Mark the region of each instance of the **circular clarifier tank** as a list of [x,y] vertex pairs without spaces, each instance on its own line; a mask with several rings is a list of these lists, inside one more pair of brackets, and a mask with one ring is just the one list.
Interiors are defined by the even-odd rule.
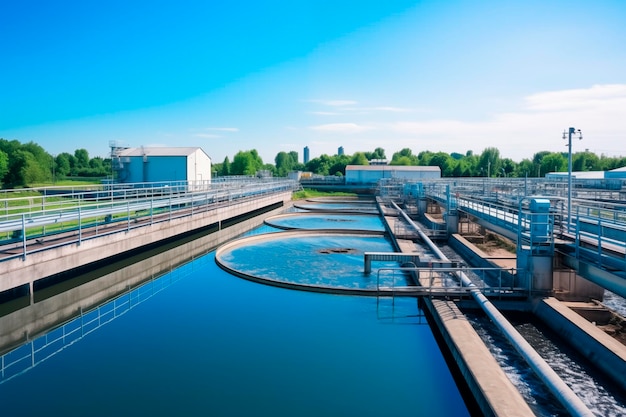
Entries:
[[257,235],[243,238],[229,242],[218,249],[215,258],[219,266],[236,275],[255,281],[278,286],[311,291],[367,295],[376,293],[379,286],[403,286],[408,285],[406,276],[398,269],[398,262],[377,262],[376,271],[371,274],[364,274],[364,252],[393,252],[393,245],[384,235],[368,232],[339,232],[328,230],[326,231],[290,231]]
[[361,213],[378,214],[379,212],[375,203],[370,200],[361,200],[355,199],[351,200],[329,199],[310,199],[303,202],[294,203],[293,207],[301,210],[312,211],[330,211],[346,213]]
[[337,230],[359,230],[375,232],[385,232],[385,227],[380,217],[378,216],[366,214],[341,214],[334,212],[316,212],[312,213],[293,213],[283,214],[271,217],[265,220],[265,224],[278,228],[287,230],[294,229],[317,230],[324,230],[328,229]]

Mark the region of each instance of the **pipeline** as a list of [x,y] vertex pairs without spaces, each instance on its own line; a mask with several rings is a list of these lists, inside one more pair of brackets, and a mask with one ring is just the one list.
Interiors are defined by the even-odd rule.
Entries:
[[[469,293],[487,315],[501,331],[516,350],[526,361],[550,391],[572,416],[589,417],[595,416],[581,400],[532,347],[523,337],[506,319],[478,288],[472,288]],[[391,202],[393,206],[402,216],[416,231],[420,237],[442,261],[450,261],[443,253],[422,231],[417,224],[410,219],[408,215],[393,202]],[[463,272],[458,273],[462,285],[471,288],[475,286]]]

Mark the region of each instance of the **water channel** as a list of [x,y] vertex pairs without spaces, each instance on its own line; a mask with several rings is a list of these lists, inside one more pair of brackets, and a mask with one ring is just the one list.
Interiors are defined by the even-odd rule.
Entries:
[[[223,270],[215,262],[216,253],[200,239],[99,270],[39,293],[28,317],[38,317],[58,305],[58,311],[72,309],[80,313],[42,334],[26,334],[26,344],[1,346],[0,398],[3,402],[3,416],[108,416],[112,415],[313,416],[325,415],[342,416],[466,416],[470,414],[434,336],[413,298],[395,300],[392,310],[377,297],[325,294],[280,288],[242,279]],[[350,204],[332,206],[344,213],[328,214],[328,204],[308,204],[312,211],[290,213],[273,217],[223,254],[230,267],[271,281],[350,289],[375,289],[375,278],[362,275],[363,251],[393,251],[393,244],[382,235],[384,227],[378,217],[362,213],[363,205],[349,215]],[[551,363],[581,393],[597,415],[618,416],[625,412],[623,395],[601,388],[608,383],[587,367],[554,336],[537,324],[518,316],[515,325]],[[565,414],[490,322],[480,315],[470,314],[470,320],[537,416],[559,416]],[[19,317],[20,311],[0,310],[0,327]],[[90,301],[105,289],[112,293],[97,303]],[[343,229],[342,234],[315,232],[315,230]],[[280,229],[301,229],[305,232],[284,231]],[[444,246],[451,259],[457,256]]]
[[[377,297],[322,294],[284,289],[243,280],[217,267],[212,249],[205,249],[199,240],[112,271],[105,271],[96,279],[87,279],[83,285],[47,297],[39,303],[66,303],[70,291],[82,292],[85,299],[91,296],[81,289],[90,285],[113,288],[121,280],[132,280],[139,271],[152,270],[142,286],[130,286],[102,304],[85,310],[76,318],[45,334],[28,336],[28,342],[11,350],[3,348],[0,396],[5,416],[209,415],[214,416],[406,416],[410,415],[461,416],[470,415],[432,332],[419,313],[416,301],[402,303],[403,312],[395,315],[415,318],[410,320],[380,319]],[[293,263],[279,248],[270,247],[253,260],[257,266]],[[278,230],[265,225],[250,234]],[[0,320],[10,320],[20,311],[6,314]],[[376,244],[388,248],[389,243],[380,237]],[[314,265],[319,272],[329,268],[323,263]],[[182,261],[178,258],[181,248],[188,258]],[[347,242],[324,243],[345,247]],[[360,242],[348,242],[351,247]]]

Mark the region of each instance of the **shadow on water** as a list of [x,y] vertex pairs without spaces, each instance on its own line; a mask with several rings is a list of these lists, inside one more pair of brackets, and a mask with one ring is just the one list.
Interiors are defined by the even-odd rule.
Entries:
[[[425,326],[414,300],[395,304],[372,297],[339,296],[301,292],[260,285],[234,277],[216,266],[213,253],[201,238],[149,256],[115,270],[114,265],[63,281],[62,287],[49,286],[38,302],[5,314],[0,320],[4,350],[0,398],[11,398],[3,404],[3,414],[14,416],[51,415],[76,416],[144,415],[159,416],[183,415],[310,416],[328,415],[343,416],[465,416],[469,414],[429,327]],[[263,257],[284,258],[282,252],[270,252]],[[7,368],[11,360],[19,365]]]

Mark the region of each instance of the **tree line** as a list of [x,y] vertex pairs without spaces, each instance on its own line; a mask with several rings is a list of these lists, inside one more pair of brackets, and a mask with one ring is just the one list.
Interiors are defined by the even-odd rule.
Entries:
[[[88,178],[103,178],[112,176],[111,158],[90,157],[86,149],[76,149],[73,153],[65,152],[53,156],[35,142],[21,143],[16,140],[0,139],[0,181],[3,188],[12,188],[58,181],[69,177]],[[408,147],[395,152],[387,162],[392,165],[440,166],[442,177],[542,177],[551,172],[566,172],[568,168],[568,153],[543,151],[534,154],[532,158],[516,162],[509,158],[501,158],[498,148],[490,147],[477,154],[470,150],[463,154],[425,151],[415,154]],[[305,164],[299,161],[298,152],[279,152],[272,163],[264,163],[256,149],[237,152],[231,161],[227,156],[221,163],[212,164],[213,174],[219,176],[265,174],[281,178],[293,171],[303,171],[325,176],[344,176],[346,165],[369,165],[373,160],[388,160],[384,148],[377,147],[374,151],[357,152],[351,155],[322,155],[312,159]],[[572,154],[572,171],[606,171],[626,166],[626,157],[610,157],[586,151]]]
[[87,149],[76,149],[73,154],[64,152],[54,156],[47,152],[39,145],[31,141],[24,144],[16,140],[6,140],[0,138],[0,182],[3,188],[13,188],[44,183],[52,183],[70,177],[86,177],[90,178],[105,177],[111,174],[111,160],[98,157],[90,158]]
[[[414,154],[411,149],[406,148],[394,153],[388,163],[392,165],[440,166],[442,177],[542,177],[551,172],[568,172],[568,153],[543,151],[535,153],[532,158],[516,162],[509,158],[502,158],[498,149],[490,146],[477,155],[471,150],[464,153],[452,153],[424,151]],[[214,164],[213,171],[217,176],[236,175],[254,175],[261,171],[265,171],[280,177],[285,176],[292,171],[304,171],[326,176],[344,176],[346,165],[368,165],[372,160],[387,160],[384,148],[377,148],[371,152],[357,152],[352,155],[322,155],[312,159],[305,164],[298,161],[298,153],[294,151],[290,152],[279,152],[274,159],[275,164],[264,164],[256,150],[240,151],[235,155],[231,163],[227,156],[223,162]],[[626,157],[610,157],[603,155],[599,156],[588,151],[572,153],[572,171],[606,171],[626,166]]]

